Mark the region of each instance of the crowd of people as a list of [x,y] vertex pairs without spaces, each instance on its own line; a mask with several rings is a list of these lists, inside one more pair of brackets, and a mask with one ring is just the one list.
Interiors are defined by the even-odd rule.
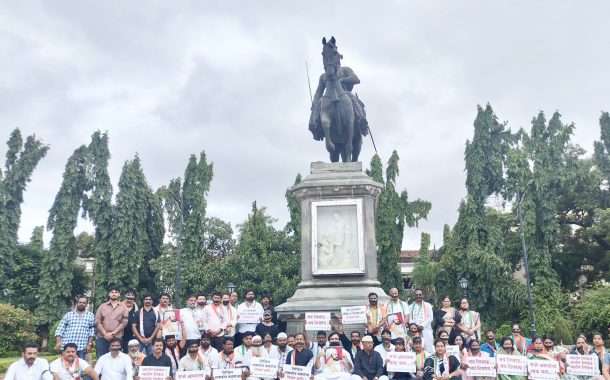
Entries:
[[[498,355],[520,355],[530,359],[551,360],[557,362],[556,379],[577,380],[610,379],[610,353],[606,350],[602,334],[594,333],[590,344],[585,336],[579,336],[574,347],[558,346],[552,337],[525,337],[518,323],[513,325],[511,335],[498,338],[494,330],[488,329],[481,334],[482,321],[478,312],[471,309],[467,298],[461,299],[455,308],[450,297],[443,297],[439,309],[426,302],[422,289],[416,289],[413,303],[400,300],[398,288],[389,289],[389,301],[381,303],[377,294],[369,293],[366,308],[366,325],[364,329],[345,332],[340,316],[332,316],[330,331],[317,331],[310,339],[305,331],[287,335],[285,324],[278,320],[270,296],[263,296],[258,303],[254,290],[247,290],[241,303],[237,293],[213,293],[210,299],[201,293],[188,296],[186,308],[173,308],[170,294],[162,294],[156,299],[150,294],[143,295],[138,306],[135,292],[127,291],[122,299],[119,289],[110,289],[107,301],[98,306],[95,314],[89,310],[89,300],[84,296],[77,297],[74,309],[66,313],[57,326],[55,348],[62,355],[50,363],[39,357],[37,344],[26,344],[21,359],[10,366],[3,380],[80,380],[84,378],[110,380],[141,380],[139,370],[142,366],[169,368],[169,377],[175,378],[179,371],[206,371],[205,380],[213,380],[215,369],[241,369],[241,380],[267,380],[284,378],[287,366],[304,366],[313,380],[482,380],[468,374],[469,364],[478,357],[494,358]],[[599,371],[599,376],[575,376],[566,371],[566,354],[595,356]],[[388,371],[388,357],[390,352],[412,352],[415,359],[415,372]],[[271,378],[256,378],[249,369],[256,358],[269,358],[278,363],[277,372]],[[525,380],[527,376],[498,374],[498,380]],[[91,357],[94,347],[97,360],[93,367]]]

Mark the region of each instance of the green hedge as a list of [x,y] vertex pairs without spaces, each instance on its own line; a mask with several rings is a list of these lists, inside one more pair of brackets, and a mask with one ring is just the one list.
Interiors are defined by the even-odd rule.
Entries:
[[15,351],[20,352],[22,346],[25,342],[32,341],[37,342],[38,338],[35,332],[36,321],[32,313],[7,304],[0,304],[0,332],[0,356],[10,351]]

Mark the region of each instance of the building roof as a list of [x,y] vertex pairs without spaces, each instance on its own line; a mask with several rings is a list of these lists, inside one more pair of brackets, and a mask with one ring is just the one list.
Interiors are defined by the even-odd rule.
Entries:
[[402,250],[400,253],[400,257],[399,262],[407,263],[410,262],[414,262],[419,256],[419,250]]

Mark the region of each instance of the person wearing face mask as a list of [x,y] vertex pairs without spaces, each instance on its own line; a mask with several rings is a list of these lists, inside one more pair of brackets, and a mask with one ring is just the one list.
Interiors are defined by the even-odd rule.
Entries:
[[484,357],[489,357],[488,353],[481,351],[480,346],[480,342],[476,339],[471,339],[468,345],[468,350],[465,354],[463,360],[461,364],[462,368],[462,379],[467,380],[492,380],[495,378],[483,377],[475,377],[467,375],[467,371],[471,358]]
[[512,334],[511,338],[513,341],[515,350],[522,355],[527,355],[527,349],[532,343],[531,339],[527,338],[523,336],[522,331],[519,324],[512,324]]
[[273,322],[273,315],[271,310],[268,309],[263,312],[263,321],[256,326],[255,332],[257,335],[264,336],[269,333],[274,339],[280,331],[279,326]]
[[499,345],[495,340],[496,336],[494,331],[492,330],[487,330],[485,333],[486,338],[486,342],[481,345],[481,351],[488,353],[490,357],[494,357],[496,356],[496,352],[500,346]]
[[199,342],[201,335],[200,329],[201,324],[198,320],[197,309],[197,296],[194,294],[187,297],[187,307],[180,310],[180,321],[181,327],[184,331],[184,335],[189,343],[192,342]]
[[[392,339],[390,330],[384,329],[381,334],[382,340],[381,344],[375,346],[374,350],[378,352],[381,356],[383,360],[384,365],[386,364],[387,352],[393,352],[395,348],[394,344],[392,344]],[[404,344],[404,338],[403,341]]]
[[[505,335],[500,341],[500,347],[498,348],[497,355],[504,355],[519,356],[523,356],[516,350],[515,350],[513,341],[511,337]],[[527,380],[527,376],[512,375],[498,374],[497,376],[497,380]]]
[[[315,367],[318,373],[315,377],[315,380],[328,380],[333,379],[344,380],[348,380],[352,378],[353,363],[350,355],[341,345],[339,334],[333,331],[328,337],[328,346],[322,348],[316,357],[315,362]],[[357,375],[354,379],[361,380]]]
[[56,341],[55,348],[59,352],[63,345],[74,342],[77,346],[77,353],[79,357],[84,360],[87,354],[91,352],[93,347],[93,340],[95,337],[95,318],[92,312],[87,311],[88,301],[87,296],[76,296],[76,306],[74,310],[65,314],[59,323],[55,332]]
[[[586,338],[583,334],[577,337],[575,346],[569,353],[573,355],[586,355],[588,356],[595,355],[595,353],[591,352],[589,345],[587,343]],[[567,380],[590,380],[594,379],[594,376],[579,376],[568,374],[567,373],[562,377]]]
[[262,305],[255,300],[255,292],[250,289],[245,291],[245,301],[237,307],[237,319],[238,323],[237,328],[238,332],[237,337],[238,342],[241,342],[245,333],[249,332],[254,333],[258,324],[262,320],[264,311]]
[[4,377],[4,380],[53,380],[53,376],[49,370],[49,364],[46,359],[38,357],[39,349],[37,344],[33,343],[28,343],[23,346],[21,358],[10,365]]
[[372,336],[376,344],[379,344],[381,341],[381,331],[385,323],[385,319],[387,316],[387,311],[385,305],[378,305],[378,296],[376,292],[372,292],[368,294],[368,299],[369,303],[366,308],[366,332]]
[[200,354],[199,342],[195,341],[188,344],[187,351],[186,355],[180,359],[178,367],[178,371],[197,371],[204,370],[211,367],[204,356]]
[[225,337],[231,337],[235,336],[236,332],[237,318],[237,310],[231,303],[231,298],[230,294],[226,293],[222,295],[222,303],[225,310],[225,314],[227,318],[227,322],[225,332]]
[[415,302],[408,306],[408,322],[417,324],[422,333],[425,349],[430,352],[434,350],[433,343],[433,334],[431,325],[433,318],[433,309],[431,304],[423,300],[423,290],[418,288],[419,289],[415,289]]
[[98,380],[97,374],[89,364],[85,360],[81,359],[77,356],[77,345],[73,343],[67,343],[64,347],[61,356],[50,364],[50,370],[53,375],[55,380],[81,380],[85,374],[86,375],[93,380]]
[[160,329],[160,317],[158,312],[153,307],[153,298],[149,293],[143,296],[143,305],[137,313],[137,317],[132,318],[131,325],[133,334],[140,343],[140,350],[148,355],[152,352],[152,342],[156,337]]
[[204,313],[204,321],[207,333],[211,338],[211,343],[214,348],[218,349],[222,349],[223,342],[225,334],[225,330],[227,322],[226,309],[221,303],[222,297],[219,292],[215,292],[212,297],[212,304],[206,305]]
[[[200,348],[199,349],[200,354],[204,357],[211,368],[218,368],[219,351],[211,345],[211,340],[208,334],[203,334],[201,338]],[[223,344],[224,346],[224,339]]]

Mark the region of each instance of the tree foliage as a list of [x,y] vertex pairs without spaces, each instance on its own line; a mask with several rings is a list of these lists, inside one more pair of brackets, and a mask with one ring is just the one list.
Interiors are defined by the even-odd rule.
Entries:
[[376,232],[378,267],[379,279],[383,288],[388,289],[393,287],[402,288],[402,280],[399,263],[400,254],[405,228],[416,226],[420,220],[426,218],[431,208],[430,202],[418,199],[414,201],[409,201],[406,189],[399,193],[396,189],[399,172],[399,155],[394,150],[387,164],[384,180],[383,169],[380,157],[376,154],[371,161],[371,166],[367,173],[371,178],[383,185],[383,190],[379,196],[376,217]]

